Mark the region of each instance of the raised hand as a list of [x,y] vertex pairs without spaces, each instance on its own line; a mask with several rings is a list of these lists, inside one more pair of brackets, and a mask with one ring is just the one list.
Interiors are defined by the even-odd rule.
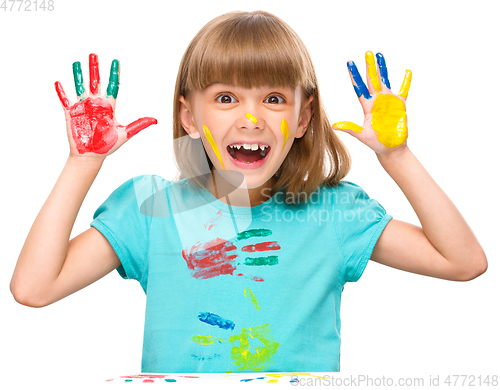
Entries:
[[112,153],[116,150],[131,137],[147,127],[157,123],[156,119],[149,117],[141,118],[126,126],[120,125],[116,120],[114,114],[119,86],[119,60],[113,60],[110,73],[109,82],[105,97],[100,95],[100,82],[98,58],[96,54],[89,54],[90,94],[87,93],[83,79],[80,62],[74,62],[73,67],[73,72],[76,91],[79,101],[72,105],[66,95],[60,82],[55,82],[55,88],[63,107],[66,117],[68,136],[70,144],[70,155],[76,156],[87,155],[100,155],[104,157]]
[[378,70],[372,52],[368,51],[365,55],[367,70],[367,87],[360,75],[354,62],[350,61],[347,64],[353,85],[364,112],[364,123],[362,127],[348,121],[336,122],[332,127],[337,130],[347,132],[367,145],[377,153],[382,154],[389,152],[406,144],[408,134],[406,110],[405,104],[412,77],[411,71],[407,70],[400,91],[396,97],[391,90],[385,59],[381,53],[377,53]]

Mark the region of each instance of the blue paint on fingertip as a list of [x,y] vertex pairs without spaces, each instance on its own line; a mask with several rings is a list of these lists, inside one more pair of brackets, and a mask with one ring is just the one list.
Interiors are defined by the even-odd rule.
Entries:
[[356,65],[351,61],[347,62],[347,66],[352,76],[355,85],[353,85],[355,91],[358,97],[358,98],[362,96],[367,99],[371,99],[371,96],[357,69]]
[[381,53],[377,53],[376,55],[379,68],[380,76],[382,82],[383,82],[386,87],[390,89],[390,83],[388,77],[388,73],[386,65],[385,59]]

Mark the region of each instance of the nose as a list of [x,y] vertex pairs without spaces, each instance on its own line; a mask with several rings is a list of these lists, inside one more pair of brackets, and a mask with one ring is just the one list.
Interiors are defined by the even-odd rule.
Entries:
[[254,129],[263,129],[264,127],[264,119],[258,115],[258,114],[255,110],[249,111],[251,110],[244,112],[239,119],[238,124],[239,128]]

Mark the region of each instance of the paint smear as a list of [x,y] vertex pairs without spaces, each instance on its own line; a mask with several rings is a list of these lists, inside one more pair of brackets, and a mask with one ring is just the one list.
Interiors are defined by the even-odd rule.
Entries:
[[277,250],[281,249],[277,241],[273,241],[271,242],[266,242],[258,243],[254,245],[248,245],[241,248],[242,251],[246,252],[267,251],[273,250]]
[[210,325],[217,326],[223,329],[227,330],[232,329],[230,330],[234,330],[235,325],[233,321],[224,319],[216,314],[211,313],[207,312],[201,312],[198,316],[199,320]]
[[199,361],[212,360],[220,357],[220,355],[219,354],[215,354],[210,356],[199,356],[192,354],[191,356],[195,359]]
[[252,302],[257,311],[261,310],[260,309],[258,302],[256,298],[252,292],[250,288],[245,288],[244,293],[246,298]]
[[220,210],[219,210],[216,215],[215,217],[209,219],[204,225],[205,228],[210,231],[215,225],[216,222],[220,219],[222,215],[222,211]]
[[58,81],[56,82],[55,83],[55,88],[59,98],[62,104],[65,109],[68,109],[70,105],[70,103],[68,99],[60,82]]
[[96,54],[93,53],[89,55],[89,62],[90,84],[90,92],[94,95],[98,94],[98,89],[100,82],[99,67],[98,58]]
[[356,93],[359,99],[362,95],[366,100],[372,98],[354,62],[350,61],[347,64],[348,69],[351,75],[354,82],[353,86]]
[[287,141],[289,138],[289,129],[287,121],[284,118],[281,123],[281,133],[282,133],[284,138],[284,142],[282,150],[283,153],[283,151]]
[[114,124],[113,109],[107,100],[100,98],[88,98],[74,104],[69,111],[71,118],[72,135],[76,145],[77,149],[80,154],[91,152],[101,154],[107,153],[116,143],[118,139],[118,135]]
[[405,75],[403,83],[398,94],[400,96],[404,98],[405,99],[407,98],[412,78],[412,71],[407,69]]
[[362,127],[352,122],[348,121],[339,121],[341,122],[334,123],[332,127],[337,129],[346,130],[351,130],[357,133],[362,133]]
[[404,102],[396,96],[389,94],[379,94],[375,100],[371,110],[372,116],[372,127],[379,141],[387,148],[394,148],[403,144],[406,140],[408,135],[407,122],[407,117]]
[[250,229],[237,234],[237,236],[236,240],[238,241],[251,238],[254,237],[264,237],[268,236],[272,234],[272,231],[268,229]]
[[153,124],[157,124],[157,120],[155,118],[149,117],[145,117],[137,120],[133,122],[126,126],[125,130],[127,134],[127,138],[129,138],[135,135],[139,132]]
[[83,77],[81,68],[81,64],[79,61],[73,63],[73,70],[74,82],[77,95],[79,98],[84,94],[85,90],[84,86],[83,85]]
[[[231,358],[239,370],[246,370],[260,371],[269,368],[273,363],[272,358],[279,348],[280,344],[274,340],[270,326],[267,322],[266,324],[247,329],[243,328],[241,334],[231,336],[230,343],[238,343],[231,348]],[[255,339],[264,345],[262,346],[255,346],[255,353],[250,352],[251,346],[250,341],[253,345]]]
[[212,136],[210,131],[206,125],[203,125],[203,127],[204,133],[212,148],[217,157],[218,158],[223,169],[224,170],[225,170],[224,165],[222,160],[221,155],[217,146]]
[[388,72],[384,56],[380,53],[377,53],[376,58],[377,56],[377,61],[379,69],[380,77],[380,78],[383,84],[389,89],[391,88],[390,83],[388,77]]
[[251,114],[250,113],[246,113],[246,118],[247,118],[252,122],[255,124],[257,123],[257,119]]
[[107,89],[107,96],[116,99],[117,97],[118,92],[119,88],[119,61],[115,59],[116,60],[113,60],[111,65],[109,81]]
[[265,257],[256,257],[252,258],[248,257],[244,259],[244,264],[248,266],[254,266],[273,265],[277,265],[279,262],[278,256],[269,256]]
[[217,343],[224,343],[225,341],[224,339],[220,339],[212,336],[196,335],[194,336],[190,339],[194,342],[195,342],[199,343],[203,345],[209,345]]
[[261,379],[265,379],[265,377],[260,377],[256,378],[242,379],[241,378],[240,382],[249,382],[255,380]]
[[217,238],[203,244],[199,242],[191,247],[188,252],[185,248],[181,253],[186,262],[188,267],[191,271],[192,276],[196,278],[203,279],[212,278],[221,275],[232,275],[236,268],[235,263],[235,259],[239,255],[235,254],[229,254],[230,251],[237,249],[233,243],[219,238]]
[[367,66],[367,70],[368,76],[371,82],[373,87],[376,92],[380,92],[381,90],[381,86],[378,77],[377,70],[375,62],[375,58],[372,52],[368,50],[365,54],[365,58]]

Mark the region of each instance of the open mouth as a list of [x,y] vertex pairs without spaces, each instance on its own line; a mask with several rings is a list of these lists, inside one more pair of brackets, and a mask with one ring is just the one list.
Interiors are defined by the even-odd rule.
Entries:
[[234,159],[244,163],[252,163],[261,160],[265,158],[269,152],[270,146],[266,144],[240,144],[236,143],[234,144],[228,145],[227,150],[228,152]]

